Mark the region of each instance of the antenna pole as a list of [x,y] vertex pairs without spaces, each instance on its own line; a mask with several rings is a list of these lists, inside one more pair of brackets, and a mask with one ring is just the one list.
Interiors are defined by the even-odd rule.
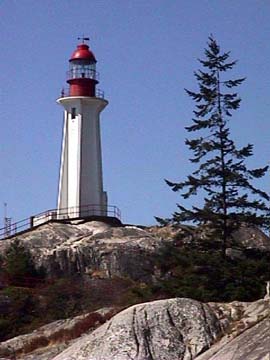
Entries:
[[4,206],[4,226],[5,230],[4,237],[9,237],[11,234],[11,218],[7,216],[7,204],[5,201]]

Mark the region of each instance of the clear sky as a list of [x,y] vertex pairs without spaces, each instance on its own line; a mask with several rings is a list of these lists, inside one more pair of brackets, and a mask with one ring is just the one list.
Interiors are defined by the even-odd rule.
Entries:
[[[269,98],[270,72],[270,1],[266,0],[54,0],[2,0],[0,4],[1,18],[1,68],[0,197],[0,215],[3,202],[8,202],[9,215],[16,221],[42,211],[56,207],[62,128],[62,108],[55,102],[65,81],[68,60],[77,44],[77,37],[83,34],[90,37],[90,45],[98,61],[97,67],[101,77],[100,86],[109,102],[101,117],[104,186],[108,193],[110,204],[118,206],[122,210],[123,222],[148,225],[155,223],[154,216],[168,217],[176,209],[176,203],[182,201],[179,195],[172,192],[164,182],[164,177],[172,181],[183,180],[192,171],[188,160],[191,155],[184,143],[187,134],[184,127],[190,124],[194,105],[183,89],[197,90],[193,73],[199,66],[197,59],[202,56],[208,37],[212,32],[224,51],[231,51],[232,59],[240,60],[232,76],[247,77],[246,82],[238,89],[242,99],[241,109],[236,112],[231,124],[231,136],[240,147],[250,142],[254,144],[254,156],[249,162],[251,168],[269,164],[270,130],[270,102]],[[259,185],[270,192],[270,182],[268,175]]]

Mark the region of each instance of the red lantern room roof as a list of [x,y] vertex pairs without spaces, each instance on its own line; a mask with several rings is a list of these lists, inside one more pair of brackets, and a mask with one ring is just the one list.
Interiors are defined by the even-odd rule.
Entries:
[[89,60],[93,62],[97,62],[94,55],[92,51],[90,50],[88,45],[84,43],[77,45],[77,48],[73,53],[69,61],[80,59]]

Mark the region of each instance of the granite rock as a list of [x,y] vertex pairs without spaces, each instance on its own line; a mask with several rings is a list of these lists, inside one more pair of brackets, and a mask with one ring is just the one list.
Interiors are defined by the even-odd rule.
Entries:
[[82,338],[62,353],[55,357],[53,360],[126,360],[130,359],[137,360],[190,360],[210,347],[222,330],[214,313],[209,306],[190,299],[175,298],[175,299],[160,300],[133,306],[123,311],[101,326],[88,336]]

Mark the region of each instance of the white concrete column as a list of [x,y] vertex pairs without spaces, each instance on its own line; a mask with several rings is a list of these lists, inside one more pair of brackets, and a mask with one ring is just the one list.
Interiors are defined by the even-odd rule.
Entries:
[[[86,210],[90,212],[90,206],[87,210],[87,206],[91,204],[92,215],[106,215],[107,204],[106,195],[103,189],[102,162],[99,115],[109,102],[101,98],[78,96],[72,97],[62,97],[56,101],[64,107],[64,118],[62,150],[59,182],[58,201],[58,209],[70,208],[70,217],[76,217],[75,211],[82,207]],[[86,211],[77,215],[79,216],[87,216]],[[101,212],[104,207],[105,211]]]

